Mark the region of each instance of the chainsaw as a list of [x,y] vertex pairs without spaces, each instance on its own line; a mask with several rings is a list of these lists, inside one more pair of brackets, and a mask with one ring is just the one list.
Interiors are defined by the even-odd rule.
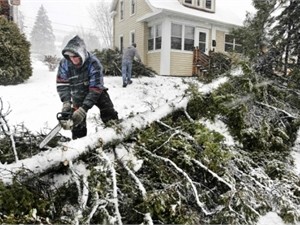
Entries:
[[72,117],[72,112],[58,112],[56,116],[59,122],[49,133],[41,143],[40,142],[39,148],[43,148],[49,141],[53,139],[62,128],[66,130],[72,130],[73,126],[73,120],[71,119]]

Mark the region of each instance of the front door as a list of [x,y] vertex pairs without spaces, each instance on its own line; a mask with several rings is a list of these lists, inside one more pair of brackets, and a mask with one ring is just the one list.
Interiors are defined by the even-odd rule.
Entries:
[[209,50],[208,47],[208,30],[206,29],[196,28],[195,36],[196,34],[195,41],[195,46],[199,47],[200,51],[206,53],[207,55]]

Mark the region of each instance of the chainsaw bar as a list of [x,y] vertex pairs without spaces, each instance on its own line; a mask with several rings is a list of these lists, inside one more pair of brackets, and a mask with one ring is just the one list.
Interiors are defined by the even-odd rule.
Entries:
[[42,142],[40,143],[39,148],[43,148],[55,135],[56,137],[56,134],[60,131],[62,127],[60,123],[56,125],[57,126],[53,128]]

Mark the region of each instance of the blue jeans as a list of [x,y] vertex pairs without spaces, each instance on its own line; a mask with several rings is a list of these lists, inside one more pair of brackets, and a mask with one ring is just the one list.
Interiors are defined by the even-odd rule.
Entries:
[[132,65],[132,61],[123,61],[122,64],[122,74],[123,84],[129,84],[127,83],[131,81]]

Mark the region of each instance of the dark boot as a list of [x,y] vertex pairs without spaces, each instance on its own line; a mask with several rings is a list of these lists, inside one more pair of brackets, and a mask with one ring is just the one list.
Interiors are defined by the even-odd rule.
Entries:
[[83,121],[83,122],[72,129],[72,138],[73,140],[84,137],[88,134],[87,133],[86,120]]

